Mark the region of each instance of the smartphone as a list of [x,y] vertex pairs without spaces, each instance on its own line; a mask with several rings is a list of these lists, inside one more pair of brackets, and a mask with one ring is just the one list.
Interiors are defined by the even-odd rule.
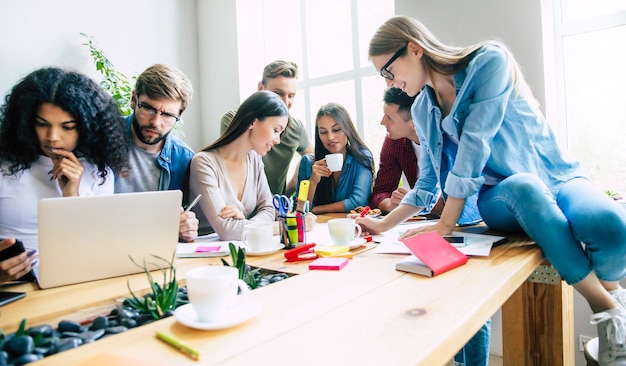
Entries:
[[[16,240],[16,242],[11,246],[1,251],[0,252],[0,261],[2,261],[13,257],[25,251],[25,249],[23,244],[20,240]],[[1,242],[4,239],[0,239]]]
[[[11,258],[24,252],[25,248],[22,242],[16,239],[16,242],[11,246],[1,251],[0,252],[0,261],[3,261],[7,259]],[[31,271],[16,281],[20,282],[24,281],[28,282],[32,282],[36,280],[36,278],[32,269]],[[28,253],[29,257],[36,252],[33,250]],[[0,239],[0,241],[4,239]]]
[[3,306],[14,301],[24,298],[27,294],[24,292],[18,292],[4,291],[0,291],[0,306]]
[[444,239],[450,243],[454,246],[459,246],[461,247],[466,245],[465,238],[466,237],[460,236],[444,236]]

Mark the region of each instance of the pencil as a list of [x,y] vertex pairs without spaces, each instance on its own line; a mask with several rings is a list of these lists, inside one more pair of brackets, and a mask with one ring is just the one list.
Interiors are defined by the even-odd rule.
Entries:
[[187,212],[191,210],[199,201],[202,197],[202,194],[198,194],[190,204],[185,208],[185,212]]
[[197,350],[186,344],[182,341],[170,335],[157,331],[156,332],[157,338],[180,351],[182,353],[194,360],[199,360],[200,354]]

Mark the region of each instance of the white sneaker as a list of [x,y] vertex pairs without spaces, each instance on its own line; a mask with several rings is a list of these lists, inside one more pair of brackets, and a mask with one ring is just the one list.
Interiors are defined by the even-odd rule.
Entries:
[[626,366],[626,310],[619,307],[591,315],[591,324],[597,325],[599,343],[598,358],[599,365],[604,366]]
[[612,292],[611,291],[611,295],[621,307],[625,310],[626,310],[626,290],[620,287],[619,289]]

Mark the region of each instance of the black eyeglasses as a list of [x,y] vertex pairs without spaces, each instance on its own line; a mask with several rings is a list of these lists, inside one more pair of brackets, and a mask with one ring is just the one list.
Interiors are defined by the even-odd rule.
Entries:
[[398,58],[404,54],[408,46],[404,46],[395,53],[386,64],[382,67],[380,71],[380,75],[384,78],[391,80],[395,77],[393,73],[388,70],[388,67]]
[[149,120],[153,119],[157,114],[160,114],[165,122],[169,124],[173,124],[179,122],[180,118],[176,116],[166,112],[161,111],[149,105],[143,103],[139,103],[137,99],[137,106],[138,108],[136,112],[138,117]]

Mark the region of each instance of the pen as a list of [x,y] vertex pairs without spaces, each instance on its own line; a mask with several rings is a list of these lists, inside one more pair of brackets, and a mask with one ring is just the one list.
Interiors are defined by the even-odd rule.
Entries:
[[198,203],[202,196],[202,194],[198,194],[190,204],[185,208],[185,212],[187,212],[189,211]]
[[365,217],[365,216],[370,210],[370,208],[371,207],[367,206],[361,211],[360,216],[361,217]]
[[194,360],[198,360],[200,356],[199,351],[186,344],[182,341],[170,335],[157,331],[156,332],[157,338],[172,346],[189,357]]

